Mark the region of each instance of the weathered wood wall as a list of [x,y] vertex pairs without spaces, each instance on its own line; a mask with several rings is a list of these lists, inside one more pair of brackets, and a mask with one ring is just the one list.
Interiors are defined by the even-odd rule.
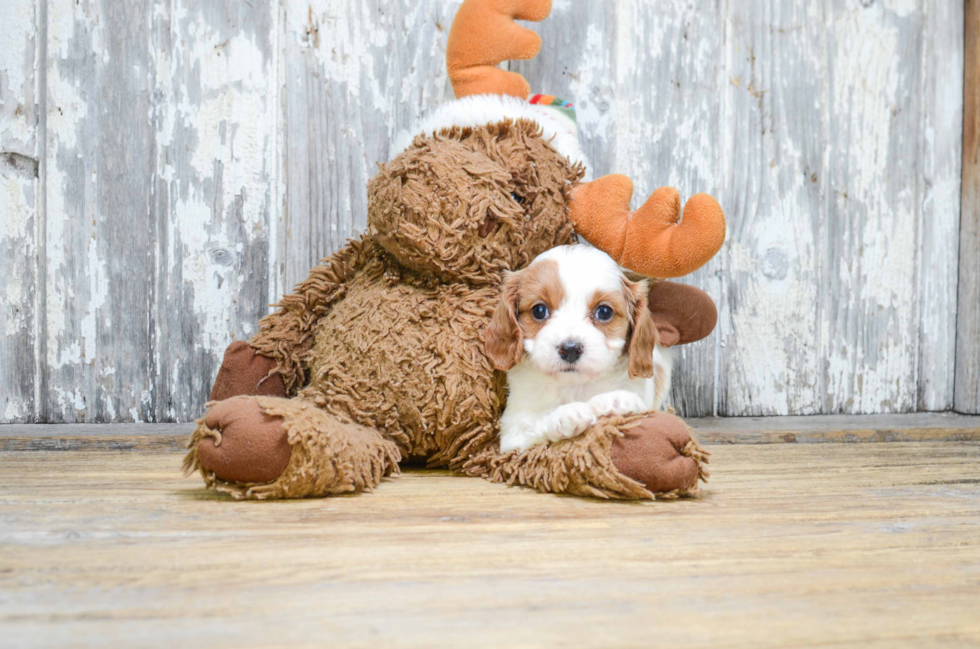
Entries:
[[[186,0],[0,0],[0,421],[180,421],[199,416],[226,343],[252,334],[267,305],[367,223],[365,186],[395,135],[451,96],[442,56],[457,0],[285,0],[274,3]],[[680,353],[674,402],[684,414],[750,415],[939,410],[953,407],[957,359],[957,294],[963,106],[964,6],[945,0],[609,0],[555,0],[552,17],[534,28],[544,36],[544,50],[536,61],[512,63],[538,90],[573,99],[596,173],[624,172],[636,179],[638,196],[664,184],[717,195],[729,215],[729,243],[713,262],[689,279],[716,297],[722,316],[715,336]],[[961,327],[960,353],[980,349]]]

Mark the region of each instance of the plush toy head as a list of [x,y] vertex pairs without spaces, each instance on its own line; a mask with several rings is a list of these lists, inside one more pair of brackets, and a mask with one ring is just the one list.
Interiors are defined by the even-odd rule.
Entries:
[[369,226],[383,247],[403,265],[421,273],[433,274],[443,281],[467,281],[473,284],[499,283],[502,271],[524,267],[541,252],[572,239],[572,228],[566,213],[571,189],[585,173],[581,164],[572,164],[541,137],[541,127],[527,119],[475,127],[445,129],[429,137],[417,137],[408,148],[383,167],[369,185]]

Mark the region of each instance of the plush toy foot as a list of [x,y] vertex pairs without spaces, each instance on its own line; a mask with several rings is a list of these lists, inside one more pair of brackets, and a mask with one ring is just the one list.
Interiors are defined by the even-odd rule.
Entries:
[[204,418],[204,427],[210,432],[196,445],[197,457],[201,470],[215,474],[216,478],[226,482],[251,483],[270,483],[277,479],[287,467],[292,454],[292,449],[287,440],[287,434],[281,419],[267,415],[254,399],[233,398],[219,402],[210,409]]
[[281,375],[272,372],[276,366],[276,361],[256,353],[254,349],[244,341],[234,341],[225,351],[224,358],[210,395],[210,401],[221,401],[238,395],[257,395],[283,397],[287,395]]
[[189,452],[184,461],[185,474],[200,470],[207,486],[240,498],[256,499],[316,496],[360,491],[377,486],[383,478],[397,472],[401,454],[395,444],[385,439],[375,430],[354,424],[343,423],[305,400],[257,396],[241,396],[219,402],[201,419],[188,445]]
[[671,414],[659,412],[651,414],[629,426],[622,429],[623,434],[613,440],[611,451],[612,462],[622,474],[643,484],[650,492],[660,495],[687,495],[695,492],[699,480],[708,477],[701,464],[707,462],[708,453],[700,448],[690,435],[690,428],[679,418]]

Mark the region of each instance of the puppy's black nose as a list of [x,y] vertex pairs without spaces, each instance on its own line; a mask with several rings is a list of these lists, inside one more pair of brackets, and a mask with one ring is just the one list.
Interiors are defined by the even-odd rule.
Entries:
[[583,347],[582,343],[575,341],[568,340],[562,342],[559,346],[559,355],[563,361],[573,364],[582,356],[583,351]]

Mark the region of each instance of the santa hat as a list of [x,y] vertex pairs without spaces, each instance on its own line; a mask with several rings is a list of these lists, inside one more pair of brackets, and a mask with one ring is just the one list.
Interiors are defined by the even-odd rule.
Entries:
[[537,94],[526,100],[513,96],[497,94],[478,94],[467,96],[444,104],[420,123],[415,129],[405,131],[396,138],[391,156],[395,157],[409,147],[417,135],[429,136],[444,129],[455,127],[478,127],[503,121],[525,119],[537,123],[541,128],[544,139],[573,164],[581,163],[588,169],[589,163],[579,141],[576,114],[573,104],[553,96]]

